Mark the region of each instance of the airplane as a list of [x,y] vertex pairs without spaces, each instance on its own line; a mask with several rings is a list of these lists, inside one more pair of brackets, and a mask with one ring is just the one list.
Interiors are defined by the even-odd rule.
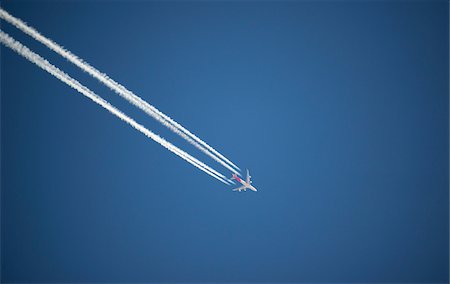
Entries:
[[253,186],[251,185],[252,181],[250,179],[251,177],[247,168],[247,175],[246,180],[244,180],[239,177],[235,174],[233,174],[231,180],[235,179],[243,185],[239,187],[234,189],[232,190],[234,191],[246,191],[246,189],[249,189],[256,192],[258,190]]

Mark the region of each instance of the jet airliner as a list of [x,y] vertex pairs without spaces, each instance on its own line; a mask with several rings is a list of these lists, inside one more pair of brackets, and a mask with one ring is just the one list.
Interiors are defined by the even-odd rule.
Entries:
[[245,180],[242,179],[235,174],[233,174],[231,180],[236,180],[242,184],[243,185],[239,187],[232,190],[235,191],[246,191],[246,189],[249,189],[256,192],[258,190],[253,186],[251,185],[252,181],[251,182],[251,177],[247,168],[247,176]]

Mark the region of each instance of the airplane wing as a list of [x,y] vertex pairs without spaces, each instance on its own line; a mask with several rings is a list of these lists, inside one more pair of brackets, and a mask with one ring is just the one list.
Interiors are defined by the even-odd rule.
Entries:
[[250,178],[251,180],[251,177],[247,168],[247,173],[246,182],[250,184],[251,183]]
[[246,188],[246,186],[243,186],[233,189],[233,191],[240,191]]

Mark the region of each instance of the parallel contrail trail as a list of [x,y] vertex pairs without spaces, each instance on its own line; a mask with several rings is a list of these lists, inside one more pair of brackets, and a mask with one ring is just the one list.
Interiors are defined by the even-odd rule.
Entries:
[[1,30],[0,31],[0,42],[39,67],[49,73],[98,104],[148,137],[152,139],[167,149],[206,173],[226,184],[230,184],[225,179],[227,178],[218,172],[190,155],[146,128],[116,108],[99,96],[83,85],[55,66],[50,63],[39,55],[32,51],[22,44]]
[[109,77],[61,46],[50,39],[44,36],[35,29],[29,26],[21,20],[11,15],[0,7],[0,17],[11,24],[24,32],[71,62],[101,82],[128,101],[155,119],[180,136],[207,155],[234,173],[239,174],[240,168],[233,163],[205,142],[189,131],[181,125],[133,93],[120,84]]

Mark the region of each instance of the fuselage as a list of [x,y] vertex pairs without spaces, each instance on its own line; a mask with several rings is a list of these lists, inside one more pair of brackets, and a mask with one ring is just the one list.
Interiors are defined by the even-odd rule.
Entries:
[[247,185],[247,183],[235,174],[233,174],[233,178],[237,180],[239,182],[244,185]]

